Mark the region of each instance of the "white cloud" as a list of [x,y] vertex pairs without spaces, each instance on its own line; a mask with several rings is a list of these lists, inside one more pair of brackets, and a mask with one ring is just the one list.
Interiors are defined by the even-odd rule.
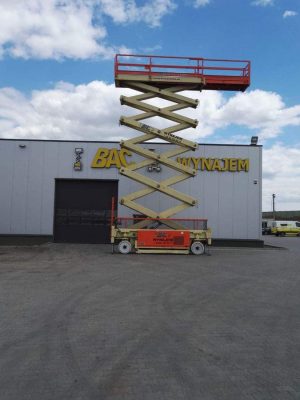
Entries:
[[142,49],[142,52],[146,54],[152,54],[162,49],[162,46],[159,44],[154,45],[149,47],[146,47]]
[[0,57],[8,54],[14,57],[46,59],[57,59],[66,58],[85,59],[97,56],[109,58],[126,46],[115,46],[107,44],[107,32],[105,26],[105,16],[111,17],[115,23],[129,23],[142,21],[152,27],[158,26],[163,16],[173,11],[175,6],[172,0],[160,0],[148,1],[142,6],[137,6],[135,0],[7,0],[0,0]]
[[274,1],[272,0],[256,0],[252,2],[253,5],[262,6],[266,6],[273,5],[274,3]]
[[[132,109],[121,107],[119,103],[119,95],[131,92],[126,89],[116,89],[113,84],[109,84],[99,81],[95,81],[77,86],[67,83],[59,83],[52,90],[34,91],[28,98],[18,91],[11,88],[0,89],[0,136],[5,137],[59,138],[64,139],[68,138],[97,139],[119,138],[128,134],[130,130],[118,126],[119,115],[127,112],[132,113]],[[188,109],[181,112],[199,120],[199,124],[196,130],[183,131],[183,135],[194,139],[199,139],[213,135],[219,129],[236,125],[251,130],[259,136],[260,142],[276,137],[283,133],[285,127],[291,126],[300,127],[300,104],[288,108],[279,94],[260,90],[256,90],[245,93],[238,93],[228,99],[219,91],[189,92],[185,93],[191,97],[200,99],[200,105],[196,110]],[[154,104],[161,104],[161,101],[156,99]],[[160,126],[164,125],[160,122],[156,122]]]
[[4,52],[16,57],[21,57],[25,58],[34,57],[43,59],[52,58],[58,59],[62,57],[86,58],[98,55],[105,55],[112,50],[101,44],[107,34],[105,28],[101,26],[95,27],[91,25],[92,15],[92,9],[86,5],[69,1],[63,3],[53,0],[45,0],[41,1],[37,0],[2,0],[0,4],[0,44]]
[[287,147],[281,144],[277,144],[270,148],[263,150],[263,210],[267,211],[271,210],[271,199],[272,193],[276,193],[276,208],[278,211],[291,210],[300,210],[300,204],[300,145],[296,147],[292,148]]
[[286,107],[280,95],[276,93],[259,90],[256,90],[245,93],[239,93],[233,96],[227,101],[219,93],[213,96],[206,91],[203,95],[203,103],[206,103],[206,95],[211,103],[210,110],[205,114],[206,105],[204,108],[199,107],[199,118],[202,126],[205,132],[211,133],[219,128],[223,128],[230,125],[236,125],[251,129],[260,136],[260,140],[264,140],[276,137],[282,133],[284,128],[288,126],[300,126],[300,105],[296,105],[291,107]]
[[121,107],[119,103],[119,93],[113,86],[101,82],[95,81],[85,85],[75,85],[59,82],[53,90],[34,91],[28,99],[19,92],[10,88],[0,90],[0,131],[2,137],[23,138],[70,139],[111,140],[119,140],[124,134],[118,124],[119,117],[121,113]]
[[135,0],[99,0],[100,6],[103,13],[111,17],[115,23],[123,23],[138,22],[143,21],[150,26],[155,27],[160,25],[161,18],[165,15],[173,11],[176,7],[175,3],[171,0],[154,0],[146,2],[144,5],[137,7]]
[[297,15],[298,13],[295,11],[290,10],[286,10],[283,14],[283,18],[292,17]]
[[[76,86],[72,84],[62,82],[57,84],[52,90],[34,91],[28,98],[14,88],[4,88],[0,90],[0,137],[7,138],[14,138],[104,140],[114,140],[118,141],[122,138],[133,136],[136,132],[118,124],[120,115],[133,112],[119,104],[119,95],[133,93],[128,89],[117,89],[113,86],[96,80],[88,84]],[[300,105],[286,107],[282,99],[278,94],[256,90],[251,92],[235,94],[228,99],[218,91],[206,91],[199,94],[196,92],[184,93],[200,100],[200,104],[197,110],[190,110],[185,113],[199,120],[199,127],[195,130],[183,131],[184,136],[194,140],[218,134],[218,130],[227,126],[229,130],[235,124],[252,130],[259,135],[260,144],[261,139],[278,136],[286,126],[294,125],[300,127]],[[277,144],[270,148],[263,151],[263,169],[264,173],[263,196],[263,210],[269,210],[271,194],[277,193],[278,210],[293,209],[300,209],[300,143],[292,149],[282,144]],[[243,128],[238,143],[244,142]],[[226,142],[223,137],[219,137],[218,142]],[[160,104],[160,100],[155,100],[155,104]]]
[[197,8],[205,6],[209,4],[210,4],[211,0],[195,0],[194,3],[194,7]]

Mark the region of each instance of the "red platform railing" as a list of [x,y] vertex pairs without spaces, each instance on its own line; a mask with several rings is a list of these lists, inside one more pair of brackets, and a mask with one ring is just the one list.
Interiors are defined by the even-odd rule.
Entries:
[[211,59],[192,57],[158,56],[118,54],[115,57],[115,78],[118,79],[119,75],[134,75],[145,76],[172,76],[201,78],[203,82],[203,89],[214,90],[240,90],[244,91],[250,84],[251,63],[247,60],[237,60]]

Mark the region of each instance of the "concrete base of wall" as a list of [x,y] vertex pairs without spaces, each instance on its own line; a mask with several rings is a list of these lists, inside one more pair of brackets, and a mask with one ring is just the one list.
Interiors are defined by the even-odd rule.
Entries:
[[17,245],[15,246],[22,245],[20,246],[27,245],[38,245],[43,244],[49,242],[53,242],[53,236],[51,235],[0,235],[0,245]]
[[[53,242],[53,235],[0,235],[0,245],[36,245],[43,244],[49,242]],[[219,247],[260,247],[264,247],[264,240],[244,239],[223,239],[213,239],[212,246]]]
[[264,241],[262,240],[248,239],[226,239],[221,238],[217,239],[213,239],[212,242],[212,246],[219,247],[253,247],[257,248],[257,247],[261,248],[264,247]]

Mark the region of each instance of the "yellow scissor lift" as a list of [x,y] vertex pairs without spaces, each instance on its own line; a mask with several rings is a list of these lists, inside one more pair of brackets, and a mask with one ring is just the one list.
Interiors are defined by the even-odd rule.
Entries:
[[[226,63],[224,60],[205,60],[200,58],[116,55],[115,62],[115,83],[117,87],[129,88],[142,93],[136,95],[120,97],[121,104],[143,111],[136,115],[120,118],[120,124],[127,126],[138,131],[142,134],[134,138],[120,142],[120,146],[141,156],[143,160],[120,169],[119,173],[147,187],[126,195],[120,200],[121,204],[139,213],[140,218],[116,218],[112,224],[111,235],[112,249],[117,243],[120,253],[127,254],[134,250],[138,253],[151,253],[204,254],[205,246],[211,244],[211,231],[207,226],[207,221],[202,219],[175,219],[170,217],[198,203],[196,199],[173,188],[172,186],[196,175],[196,170],[177,162],[174,158],[188,151],[195,151],[199,145],[174,134],[188,128],[196,128],[198,121],[182,115],[175,112],[191,107],[195,109],[198,105],[198,101],[178,93],[183,91],[220,90],[239,90],[244,91],[250,82],[250,63],[246,61],[228,61],[231,65],[220,67],[218,62]],[[160,212],[155,211],[136,202],[136,201],[157,191],[176,200],[176,205]],[[158,181],[138,172],[142,168],[156,168],[161,164],[174,171],[174,175],[162,181]],[[172,149],[159,154],[141,146],[144,142],[157,138],[173,145]],[[155,117],[160,117],[176,123],[174,125],[161,129],[148,125],[142,121]],[[166,100],[175,104],[159,107],[150,104],[145,101],[156,98]],[[204,73],[209,70],[209,74]]]

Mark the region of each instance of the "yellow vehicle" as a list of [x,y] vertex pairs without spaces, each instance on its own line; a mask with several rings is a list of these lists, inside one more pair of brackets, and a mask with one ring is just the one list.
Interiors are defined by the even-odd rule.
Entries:
[[296,221],[272,221],[272,226],[271,230],[272,234],[276,235],[277,236],[284,236],[288,234],[292,234],[295,235],[300,236],[300,222]]

